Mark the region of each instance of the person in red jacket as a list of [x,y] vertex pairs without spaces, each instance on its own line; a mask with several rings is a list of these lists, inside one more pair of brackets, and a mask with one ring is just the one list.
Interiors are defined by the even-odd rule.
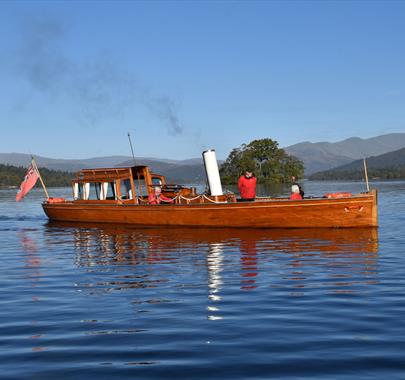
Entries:
[[155,186],[154,189],[154,193],[149,194],[148,199],[148,203],[152,205],[161,204],[162,202],[165,203],[172,203],[175,201],[172,199],[167,197],[161,193],[161,189],[159,186]]
[[254,201],[256,196],[256,182],[257,182],[256,178],[251,171],[246,171],[245,174],[240,177],[238,181],[238,189],[241,197],[241,201]]
[[300,193],[300,189],[298,185],[294,184],[291,188],[291,192],[290,199],[293,200],[302,200],[303,198],[301,194]]

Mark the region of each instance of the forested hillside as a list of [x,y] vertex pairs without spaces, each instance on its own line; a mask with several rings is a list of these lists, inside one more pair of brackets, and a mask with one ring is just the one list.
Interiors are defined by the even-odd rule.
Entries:
[[[367,158],[367,168],[369,179],[380,179],[384,180],[395,179],[405,179],[405,147],[396,151],[387,153],[379,156],[371,157]],[[355,180],[364,178],[364,169],[363,160],[357,160],[351,163],[329,170],[315,173],[308,178],[312,180]]]
[[364,139],[353,137],[335,143],[325,142],[311,143],[313,142],[303,142],[284,148],[286,152],[293,155],[304,162],[305,168],[305,174],[308,176],[316,172],[327,171],[347,164],[365,157],[377,156],[398,150],[405,147],[405,133],[393,133]]
[[[4,187],[19,186],[23,180],[25,175],[28,169],[23,167],[18,167],[10,165],[4,165],[0,164],[0,187]],[[70,186],[71,181],[74,176],[74,173],[45,169],[47,168],[40,168],[40,172],[43,179],[47,187],[57,187]],[[38,181],[36,186],[40,186],[40,182]]]

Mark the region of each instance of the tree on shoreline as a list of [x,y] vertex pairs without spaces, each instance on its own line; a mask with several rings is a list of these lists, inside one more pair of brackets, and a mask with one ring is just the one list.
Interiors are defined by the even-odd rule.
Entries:
[[247,144],[242,144],[241,147],[233,149],[226,160],[222,165],[220,169],[221,180],[225,184],[235,184],[241,174],[248,170],[254,172],[257,179],[258,183],[284,183],[289,182],[292,176],[299,178],[303,176],[304,170],[303,163],[295,157],[289,155],[282,149],[278,147],[278,142],[268,138],[264,139],[254,140]]
[[[22,167],[18,167],[11,165],[6,165],[0,164],[0,187],[19,186],[24,178],[28,168]],[[45,182],[48,187],[59,187],[70,186],[72,178],[74,178],[74,173],[54,170],[44,168],[40,168],[41,175]],[[39,180],[35,187],[41,187]]]

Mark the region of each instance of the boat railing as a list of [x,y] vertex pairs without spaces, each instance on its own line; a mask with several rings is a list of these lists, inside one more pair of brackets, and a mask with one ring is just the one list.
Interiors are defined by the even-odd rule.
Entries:
[[[227,203],[235,203],[237,197],[228,195],[222,196],[209,196],[205,194],[200,194],[194,197],[186,197],[180,193],[173,197],[169,197],[168,196],[169,200],[162,200],[162,203],[177,204],[186,204],[199,203],[197,204],[206,203],[224,204]],[[137,197],[139,204],[148,205],[148,199],[144,197]]]

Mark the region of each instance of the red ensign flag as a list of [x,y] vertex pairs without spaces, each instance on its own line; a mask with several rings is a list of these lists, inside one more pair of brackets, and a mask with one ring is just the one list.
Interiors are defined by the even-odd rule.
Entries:
[[38,174],[34,168],[32,164],[31,164],[23,181],[20,186],[20,188],[16,196],[16,200],[17,202],[21,200],[35,185],[38,178],[39,178]]

